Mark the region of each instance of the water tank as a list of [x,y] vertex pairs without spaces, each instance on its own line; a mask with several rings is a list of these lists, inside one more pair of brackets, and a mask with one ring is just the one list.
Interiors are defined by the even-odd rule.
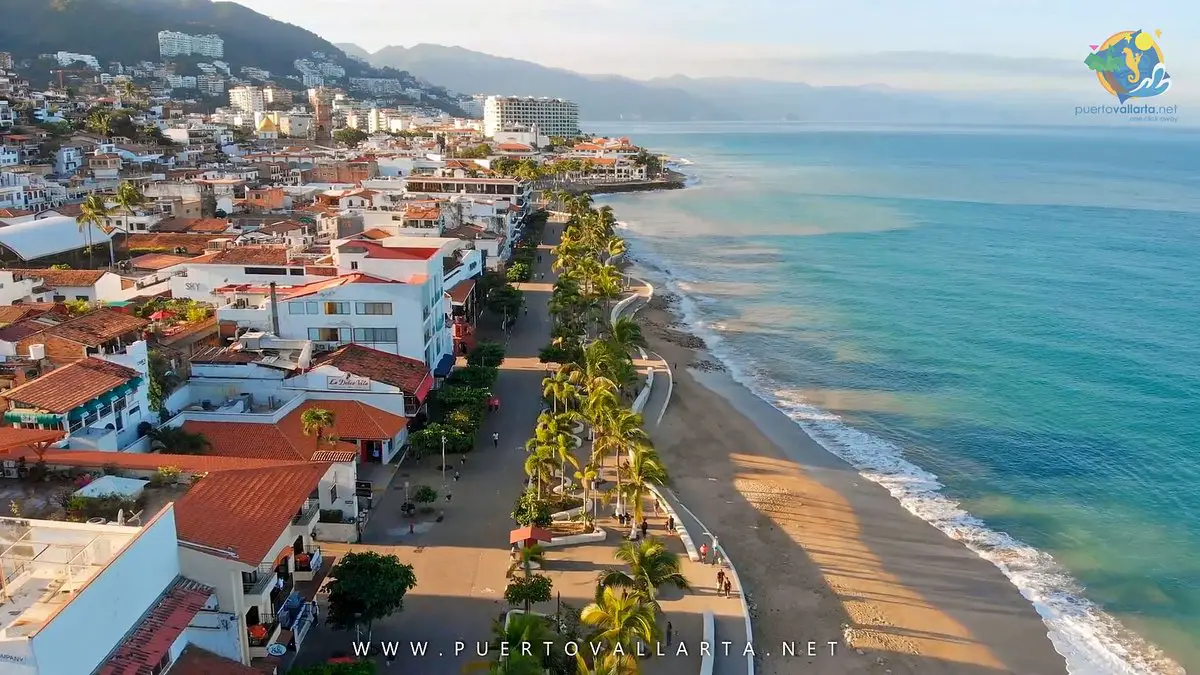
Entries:
[[46,357],[46,344],[31,344],[29,347],[29,356],[30,360],[37,361],[44,360]]

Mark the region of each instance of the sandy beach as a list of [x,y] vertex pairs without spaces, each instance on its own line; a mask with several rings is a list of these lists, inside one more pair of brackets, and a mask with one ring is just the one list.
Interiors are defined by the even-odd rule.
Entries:
[[[667,414],[651,435],[668,466],[674,491],[721,540],[738,568],[751,603],[759,673],[865,673],[962,674],[989,673],[1052,674],[1065,672],[1064,659],[1054,651],[1039,615],[997,568],[904,509],[892,496],[816,443],[802,429],[719,370],[698,339],[685,333],[661,295],[639,313],[650,348],[674,365],[674,391]],[[837,656],[786,657],[779,654],[782,642],[840,641]]]

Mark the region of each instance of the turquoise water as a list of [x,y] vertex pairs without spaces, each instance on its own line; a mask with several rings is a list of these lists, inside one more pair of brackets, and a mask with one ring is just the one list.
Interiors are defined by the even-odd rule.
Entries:
[[638,142],[691,162],[681,168],[698,182],[680,192],[605,197],[627,226],[635,253],[664,283],[683,292],[689,320],[742,381],[814,433],[822,443],[889,488],[909,508],[1000,565],[1045,618],[1052,638],[1074,672],[1178,672],[1178,664],[1200,670],[1200,134],[1117,130],[819,130],[779,125],[754,127],[621,127]]

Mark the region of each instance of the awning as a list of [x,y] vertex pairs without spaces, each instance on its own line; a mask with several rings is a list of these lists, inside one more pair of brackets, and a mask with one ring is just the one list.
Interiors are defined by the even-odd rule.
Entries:
[[436,377],[445,377],[449,375],[455,364],[456,358],[453,354],[447,353],[441,358],[434,369],[433,372]]

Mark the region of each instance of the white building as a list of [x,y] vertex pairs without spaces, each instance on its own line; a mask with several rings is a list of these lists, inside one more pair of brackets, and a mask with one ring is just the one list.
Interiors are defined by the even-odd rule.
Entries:
[[228,93],[231,107],[243,113],[250,114],[265,110],[265,101],[262,89],[256,86],[245,85],[229,89]]
[[14,113],[9,101],[7,100],[0,100],[0,128],[7,128],[12,127],[15,123]]
[[100,66],[96,57],[92,55],[75,53],[63,51],[55,52],[55,58],[61,67],[68,67],[76,63],[82,63],[88,67],[96,70],[100,70]]
[[[234,616],[219,606],[215,589],[182,576],[180,545],[176,532],[175,510],[169,505],[142,525],[93,524],[5,518],[0,519],[0,567],[5,575],[4,596],[5,611],[0,619],[0,670],[9,675],[56,675],[66,673],[123,672],[164,672],[194,656],[198,649],[219,660],[239,657],[240,636]],[[236,663],[228,663],[220,672],[241,675]],[[166,615],[177,619],[166,623],[153,617]]]
[[170,31],[160,31],[158,35],[160,56],[166,58],[175,56],[200,55],[215,58],[222,58],[224,54],[224,43],[222,38],[215,34],[199,35],[191,35],[183,33]]
[[[23,302],[39,302],[38,298],[45,297],[54,302],[64,302],[70,300],[80,300],[89,302],[117,299],[121,293],[121,276],[102,270],[63,270],[47,268],[43,269],[0,269],[0,283],[6,284],[0,290],[0,298],[13,298],[16,294],[10,291],[14,288],[30,288],[27,296],[14,298]],[[11,299],[3,304],[13,304]]]
[[549,136],[573,137],[579,134],[579,116],[577,104],[563,99],[508,96],[488,96],[484,105],[484,135],[489,137],[514,127],[536,128],[539,133]]
[[458,101],[458,105],[471,119],[484,119],[485,103],[488,97],[485,95],[473,95],[470,98]]

